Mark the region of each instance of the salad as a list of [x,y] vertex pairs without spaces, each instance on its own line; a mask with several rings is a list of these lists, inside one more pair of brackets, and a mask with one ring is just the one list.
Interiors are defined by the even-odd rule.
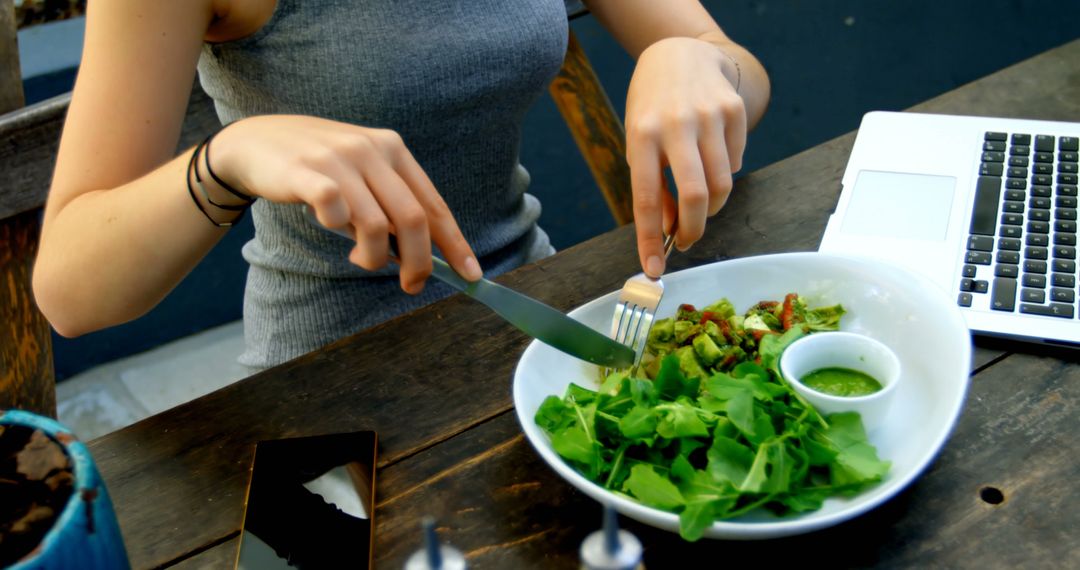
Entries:
[[674,317],[654,322],[642,363],[637,369],[615,372],[603,379],[597,391],[571,383],[563,397],[549,396],[539,408],[534,420],[548,435],[556,452],[585,477],[611,491],[679,515],[681,537],[697,541],[714,521],[732,518],[762,507],[780,516],[817,510],[829,496],[855,494],[880,481],[890,468],[868,441],[858,413],[822,415],[790,388],[779,373],[779,358],[785,347],[803,335],[838,329],[844,310],[841,305],[810,308],[804,298],[792,292],[782,300],[761,301],[740,315],[726,298],[701,309],[682,304]]

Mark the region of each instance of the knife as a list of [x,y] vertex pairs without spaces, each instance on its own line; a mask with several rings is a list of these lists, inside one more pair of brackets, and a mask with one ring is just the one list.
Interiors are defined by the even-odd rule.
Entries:
[[[459,275],[443,260],[433,255],[433,276],[459,291],[487,306],[508,322],[532,337],[567,354],[597,365],[616,368],[626,368],[633,364],[635,353],[631,348],[608,337],[553,308],[539,301],[483,278],[475,282],[470,282]],[[390,235],[390,256],[398,260],[395,236]],[[322,228],[310,207],[304,206],[305,215],[315,224]],[[325,228],[330,231],[351,240],[355,237],[342,229]]]

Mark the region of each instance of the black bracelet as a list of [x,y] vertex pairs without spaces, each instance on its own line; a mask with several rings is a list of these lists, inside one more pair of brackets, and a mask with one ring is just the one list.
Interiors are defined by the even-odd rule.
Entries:
[[246,206],[242,207],[239,215],[235,218],[227,222],[220,222],[216,220],[210,215],[202,204],[197,198],[191,182],[192,170],[196,170],[195,175],[197,179],[196,158],[203,147],[206,141],[196,146],[189,161],[188,167],[185,172],[185,179],[188,192],[192,200],[203,215],[213,224],[218,227],[231,227],[241,220],[247,208]]
[[214,136],[220,132],[219,130],[207,137],[202,146],[205,146],[204,155],[204,161],[208,172],[213,180],[224,189],[235,196],[249,203],[254,202],[256,198],[250,195],[241,192],[232,187],[217,175],[213,170],[210,163],[210,143]]

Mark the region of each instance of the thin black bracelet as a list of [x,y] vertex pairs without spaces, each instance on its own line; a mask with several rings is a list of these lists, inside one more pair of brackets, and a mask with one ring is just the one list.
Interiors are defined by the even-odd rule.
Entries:
[[216,175],[211,166],[209,154],[210,152],[210,143],[214,136],[220,132],[219,130],[207,137],[204,143],[205,149],[203,155],[206,168],[212,179],[223,188],[230,193],[239,198],[248,202],[249,204],[254,202],[256,198],[250,195],[241,192],[233,188],[222,179]]
[[193,154],[193,158],[195,163],[194,170],[194,175],[198,186],[202,194],[208,203],[220,209],[231,211],[242,211],[247,209],[253,201],[248,201],[244,204],[220,204],[213,201],[203,184],[203,181],[198,171],[197,160],[196,158],[201,150],[204,154],[210,139],[214,136],[211,134],[197,146]]
[[185,172],[185,178],[188,192],[192,200],[203,215],[213,224],[218,227],[231,227],[242,219],[246,208],[235,218],[227,222],[219,222],[212,217],[197,198],[191,183],[192,170],[196,164],[196,158],[199,152],[203,148],[203,143],[200,143],[193,152],[187,168]]

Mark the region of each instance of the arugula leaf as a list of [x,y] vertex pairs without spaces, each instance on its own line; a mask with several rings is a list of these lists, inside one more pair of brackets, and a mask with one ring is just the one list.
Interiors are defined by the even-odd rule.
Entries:
[[820,436],[839,452],[835,460],[830,465],[833,485],[860,484],[879,481],[887,472],[892,463],[878,459],[875,448],[868,442],[859,413],[850,412],[838,414],[833,414],[828,417],[830,427]]
[[730,437],[716,435],[707,454],[707,471],[712,478],[719,481],[727,481],[737,487],[742,485],[749,473],[755,458],[754,451]]
[[679,396],[698,397],[700,378],[694,378],[688,379],[680,369],[680,359],[674,355],[669,355],[663,359],[657,376],[653,381],[660,399],[675,401]]
[[728,399],[725,408],[727,416],[737,429],[748,437],[752,437],[755,432],[754,421],[754,411],[753,398],[752,394],[749,390],[743,389]]
[[687,403],[687,399],[681,398],[674,402],[657,405],[654,409],[662,413],[662,418],[656,428],[657,433],[663,437],[670,439],[689,437],[705,437],[709,435],[707,427],[698,414],[697,408]]
[[684,505],[685,501],[678,489],[670,480],[656,473],[652,465],[644,464],[637,464],[632,467],[630,476],[623,485],[623,489],[645,504],[664,509],[673,509]]
[[619,428],[623,436],[631,440],[635,440],[652,436],[656,431],[657,425],[659,422],[657,415],[652,408],[637,406],[628,412],[619,422]]

